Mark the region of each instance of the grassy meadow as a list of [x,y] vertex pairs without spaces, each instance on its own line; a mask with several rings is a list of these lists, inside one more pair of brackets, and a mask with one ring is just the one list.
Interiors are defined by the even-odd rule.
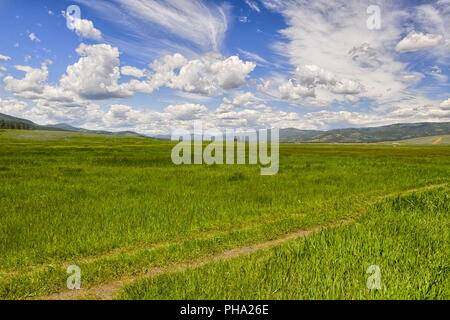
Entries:
[[[194,269],[138,281],[124,289],[119,297],[125,299],[285,299],[450,299],[450,237],[449,228],[450,198],[447,187],[436,190],[421,192],[382,201],[370,209],[366,215],[358,219],[355,223],[328,230],[266,250],[232,260],[220,261]],[[372,265],[376,265],[380,268],[381,290],[368,290],[366,280],[369,276],[365,270]]]
[[[450,179],[450,145],[414,146],[370,145],[280,145],[280,172],[273,176],[260,176],[260,165],[173,165],[170,158],[171,150],[175,143],[144,138],[67,132],[2,130],[0,136],[0,299],[21,299],[41,297],[66,290],[67,266],[74,264],[82,269],[82,288],[90,288],[108,284],[119,279],[135,279],[115,297],[161,299],[168,298],[217,299],[234,298],[448,298],[448,208],[448,191],[446,187],[404,195],[403,191],[448,183]],[[282,237],[290,233],[330,225],[343,220],[356,222],[337,228],[330,229],[270,249],[225,261],[216,261],[198,268],[139,280],[155,268],[171,270],[177,264],[208,259],[221,252]],[[385,287],[377,293],[364,291],[367,263],[380,265]]]

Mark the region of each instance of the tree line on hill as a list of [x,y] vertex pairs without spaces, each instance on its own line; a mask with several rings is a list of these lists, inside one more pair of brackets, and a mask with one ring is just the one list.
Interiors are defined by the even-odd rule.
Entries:
[[1,119],[0,120],[0,129],[10,129],[29,130],[35,130],[36,128],[32,125],[27,123],[19,122],[14,122]]

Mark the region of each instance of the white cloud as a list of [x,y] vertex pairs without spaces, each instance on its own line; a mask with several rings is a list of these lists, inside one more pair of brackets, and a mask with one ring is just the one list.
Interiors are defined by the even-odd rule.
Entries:
[[233,105],[241,107],[249,107],[249,106],[257,104],[259,102],[259,98],[258,100],[253,93],[249,92],[244,92],[246,93],[241,93],[234,97],[233,101]]
[[208,54],[192,60],[188,60],[179,54],[164,57],[153,62],[150,66],[150,70],[143,70],[128,66],[122,67],[122,74],[146,78],[142,80],[133,79],[128,82],[119,83],[120,75],[120,62],[118,49],[106,44],[87,45],[82,43],[75,51],[81,56],[76,63],[67,67],[57,86],[47,84],[48,72],[47,65],[43,64],[41,68],[33,68],[26,66],[16,66],[18,70],[25,72],[25,76],[21,79],[17,79],[10,76],[5,77],[5,89],[15,95],[26,99],[51,101],[60,103],[63,101],[71,106],[83,104],[87,100],[98,100],[114,98],[127,98],[132,96],[137,92],[151,93],[156,89],[164,86],[190,93],[205,95],[218,95],[245,84],[249,73],[254,69],[255,65],[250,62],[244,62],[235,56],[226,58],[218,54]]
[[35,42],[39,42],[38,43],[42,41],[33,33],[30,33],[29,36],[30,39]]
[[122,25],[124,29],[129,30],[138,40],[137,44],[140,50],[147,49],[141,44],[150,43],[154,46],[159,45],[167,53],[167,48],[180,48],[180,39],[188,42],[202,52],[217,51],[221,45],[228,27],[228,19],[230,8],[228,4],[217,5],[209,1],[193,0],[165,0],[159,1],[137,0],[115,0],[111,1],[99,0],[94,1],[86,0],[78,0],[76,1],[96,10],[101,13],[108,12],[105,18]]
[[150,93],[155,89],[165,86],[171,88],[180,90],[185,92],[209,96],[221,94],[229,90],[241,87],[245,84],[249,73],[255,68],[255,64],[250,62],[245,62],[234,56],[226,58],[219,54],[206,54],[195,59],[189,60],[180,54],[168,55],[154,61],[150,66],[151,72],[146,73],[147,80],[141,81],[130,81],[130,83],[122,85],[122,88],[126,88],[130,90],[147,92]]
[[2,60],[7,61],[11,59],[11,57],[0,54],[0,60]]
[[[17,97],[33,101],[34,105],[26,114],[28,118],[44,123],[68,122],[72,124],[99,127],[130,128],[133,123],[144,132],[149,132],[148,125],[157,124],[166,130],[171,124],[208,115],[208,110],[203,104],[173,104],[167,107],[164,113],[152,111],[137,110],[120,104],[113,104],[108,112],[103,112],[99,106],[90,101],[95,100],[132,97],[136,92],[150,93],[163,86],[183,91],[190,95],[212,95],[221,94],[245,84],[249,73],[254,69],[255,65],[250,62],[245,62],[234,56],[227,58],[217,54],[209,54],[190,60],[179,54],[165,56],[153,62],[148,69],[139,69],[129,66],[120,67],[119,50],[107,44],[86,45],[82,43],[76,50],[80,58],[73,65],[69,65],[57,84],[48,83],[49,72],[47,66],[50,61],[42,64],[39,69],[28,66],[15,66],[16,69],[26,74],[21,78],[15,78],[10,75],[4,78],[4,89]],[[251,95],[247,95],[246,108],[270,110]],[[119,83],[121,72],[142,79]]]
[[233,97],[232,101],[227,98],[224,98],[222,103],[216,110],[216,112],[221,114],[231,112],[235,110],[235,108],[252,109],[259,110],[263,110],[266,112],[271,112],[271,107],[266,105],[262,99],[257,97],[251,92],[239,92]]
[[82,43],[75,51],[80,55],[80,59],[74,64],[67,67],[66,74],[63,75],[60,81],[60,86],[65,89],[77,93],[80,97],[88,99],[104,99],[114,97],[128,97],[133,96],[131,92],[118,85],[118,81],[120,77],[119,65],[120,63],[118,49],[105,44],[87,45]]
[[0,98],[0,113],[3,113],[9,115],[18,117],[22,117],[23,115],[24,110],[29,106],[26,102],[17,100],[18,99],[4,99]]
[[124,66],[122,67],[121,68],[121,74],[128,76],[131,76],[137,78],[143,78],[145,75],[145,70],[136,68],[131,66]]
[[202,47],[207,47],[216,50],[222,41],[228,26],[227,19],[227,14],[228,8],[224,6],[215,7],[207,5],[201,1],[184,0],[153,2],[150,3],[144,0],[132,0],[128,1],[120,1],[123,6],[131,11],[133,15],[139,16],[146,20],[148,20],[161,26],[173,33]]
[[255,2],[257,1],[245,0],[246,4],[253,10],[257,12],[260,12],[261,11],[257,3]]
[[126,105],[111,105],[109,110],[103,117],[103,121],[107,122],[107,125],[116,127],[118,126],[125,125],[136,124],[139,117],[139,112]]
[[316,65],[302,65],[298,67],[297,66],[295,74],[300,82],[305,85],[310,86],[315,86],[319,84],[323,84],[327,85],[336,83],[335,75],[332,73]]
[[100,40],[102,39],[102,35],[101,31],[95,28],[92,22],[86,19],[77,19],[74,21],[75,31],[76,33],[84,38],[88,38],[96,40]]
[[412,30],[409,34],[396,45],[396,51],[401,52],[411,52],[420,50],[425,49],[439,45],[443,40],[443,36],[441,35],[418,33]]
[[236,56],[225,58],[218,54],[207,54],[197,59],[191,60],[184,64],[180,69],[178,73],[173,76],[173,69],[169,72],[171,76],[167,84],[168,87],[182,90],[188,92],[206,95],[215,95],[231,89],[238,88],[245,84],[248,74],[254,70],[255,64],[251,62],[244,62]]
[[164,111],[170,114],[172,119],[179,120],[191,120],[199,118],[199,115],[206,113],[208,110],[205,106],[197,104],[185,104],[181,105],[170,105],[165,108]]
[[289,100],[294,101],[294,100],[298,100],[305,97],[314,97],[315,95],[314,90],[303,86],[299,84],[294,84],[292,80],[289,80],[289,81],[283,84],[279,87],[279,91],[281,99]]
[[262,65],[265,65],[270,64],[267,60],[258,55],[258,54],[246,51],[247,50],[238,49],[239,53],[243,55],[246,58]]
[[450,120],[450,111],[441,108],[435,104],[427,104],[423,105],[415,103],[402,104],[402,103],[390,108],[387,112],[375,111],[366,113],[362,113],[354,111],[328,111],[324,110],[317,112],[306,113],[303,117],[303,125],[312,127],[318,129],[330,129],[335,128],[358,127],[377,126],[386,125],[394,123],[407,122],[442,122]]
[[260,78],[258,83],[256,85],[256,89],[261,92],[268,93],[272,85],[272,81],[268,79],[266,79]]
[[95,28],[93,22],[89,20],[85,19],[78,18],[71,15],[67,14],[63,11],[62,13],[68,21],[71,28],[75,31],[78,36],[89,39],[100,40],[102,39],[102,35],[101,31]]
[[440,103],[440,108],[444,110],[450,110],[450,98]]
[[16,69],[20,71],[25,72],[25,77],[21,79],[16,79],[11,76],[5,77],[3,81],[6,84],[5,89],[10,92],[20,97],[27,99],[32,99],[42,94],[43,93],[48,75],[48,71],[47,67],[44,63],[41,68],[34,68],[27,66],[15,66]]
[[339,81],[333,86],[331,90],[333,93],[342,94],[357,94],[361,93],[364,89],[358,82],[351,80],[345,79],[340,81]]
[[403,77],[409,69],[407,63],[401,62],[394,48],[401,37],[405,23],[411,14],[393,2],[383,2],[383,30],[375,32],[367,28],[367,3],[359,1],[338,0],[332,2],[324,0],[308,1],[292,1],[263,1],[265,6],[282,14],[288,27],[281,31],[287,41],[276,43],[273,47],[279,54],[288,58],[294,70],[289,77],[294,80],[281,87],[280,97],[289,100],[298,100],[298,105],[312,105],[325,106],[334,101],[345,101],[345,95],[358,95],[358,98],[369,98],[374,105],[391,103],[412,95],[421,95],[411,87],[414,83],[408,82]]
[[354,104],[358,102],[359,100],[359,98],[353,95],[345,95],[345,97],[346,101],[347,101],[352,104]]
[[241,16],[240,18],[239,16],[239,21],[242,23],[247,23],[249,21],[247,16]]
[[403,75],[400,76],[400,78],[402,81],[409,82],[417,82],[421,80],[424,76],[424,74],[417,72],[413,72],[411,73],[407,73]]
[[25,117],[37,123],[42,124],[69,123],[73,125],[91,128],[95,128],[95,125],[102,124],[103,112],[98,105],[88,103],[78,106],[67,107],[66,105],[50,104],[45,101],[38,101],[32,108],[24,113]]

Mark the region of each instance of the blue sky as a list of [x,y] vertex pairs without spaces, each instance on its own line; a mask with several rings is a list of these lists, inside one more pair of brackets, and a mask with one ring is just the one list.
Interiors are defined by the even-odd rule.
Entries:
[[[0,0],[0,112],[29,119],[41,124],[62,122],[91,129],[132,130],[148,134],[168,133],[177,128],[190,128],[194,120],[202,119],[205,127],[226,128],[231,127],[248,128],[293,127],[304,129],[323,129],[372,126],[401,122],[450,121],[449,67],[450,63],[450,1],[346,1],[260,0],[218,1],[168,0],[164,1],[136,0],[88,1]],[[80,10],[80,16],[67,14],[66,9],[75,4]]]

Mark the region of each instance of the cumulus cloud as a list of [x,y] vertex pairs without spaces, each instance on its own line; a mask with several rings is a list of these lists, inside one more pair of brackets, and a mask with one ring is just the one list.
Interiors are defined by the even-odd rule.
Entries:
[[303,85],[298,84],[294,84],[292,80],[290,80],[286,83],[282,84],[279,88],[280,97],[283,99],[290,100],[294,101],[304,97],[314,97],[315,95],[314,90],[310,88],[302,86]]
[[0,98],[0,113],[4,113],[5,114],[14,116],[19,117],[23,116],[23,114],[24,110],[29,106],[26,102],[15,99],[4,99]]
[[30,33],[29,36],[30,40],[35,41],[33,42],[38,42],[38,44],[41,40],[33,33]]
[[88,103],[78,106],[68,107],[65,105],[50,104],[45,101],[38,101],[31,109],[25,112],[24,116],[28,119],[40,124],[52,124],[64,122],[65,123],[69,123],[76,126],[82,126],[90,128],[96,128],[91,125],[101,123],[103,114],[103,112],[98,105]]
[[234,97],[233,101],[233,105],[243,107],[248,107],[256,104],[259,102],[259,98],[258,100],[253,93],[249,92],[244,92],[246,93],[241,93]]
[[295,74],[298,78],[301,83],[305,85],[312,86],[319,84],[323,84],[327,85],[336,83],[335,75],[332,73],[316,65],[302,65],[298,67],[297,66]]
[[109,110],[103,117],[103,121],[105,121],[107,125],[112,126],[131,125],[135,124],[139,116],[139,112],[135,110],[131,107],[126,105],[111,105]]
[[21,79],[16,79],[11,76],[6,76],[3,80],[5,84],[5,89],[10,92],[20,97],[27,99],[32,99],[42,94],[43,93],[48,75],[48,70],[46,64],[42,64],[41,68],[34,68],[27,66],[15,66],[16,69],[20,71],[25,72],[25,76]]
[[2,60],[7,61],[11,59],[9,56],[7,56],[0,54],[0,60]]
[[308,125],[314,128],[321,129],[327,129],[351,127],[361,127],[385,125],[402,122],[435,122],[450,121],[450,111],[444,110],[434,103],[429,104],[409,103],[400,103],[384,111],[380,110],[364,113],[353,111],[329,111],[323,110],[321,111],[308,113],[303,116],[304,121],[303,125]]
[[419,32],[412,31],[396,45],[396,51],[401,52],[411,52],[420,50],[425,49],[439,45],[443,40],[443,35],[426,34]]
[[80,59],[75,64],[68,66],[66,72],[60,80],[60,86],[65,89],[77,93],[80,97],[88,99],[103,99],[115,97],[128,97],[132,96],[132,92],[117,84],[120,77],[119,65],[120,63],[118,49],[106,44],[88,45],[82,43],[75,51],[80,55]]
[[345,95],[345,97],[346,101],[347,101],[352,104],[354,104],[358,102],[359,100],[359,98],[353,95]]
[[[150,64],[148,69],[140,69],[130,66],[120,67],[119,49],[106,44],[87,45],[83,43],[75,50],[80,57],[76,63],[69,65],[57,84],[48,82],[49,73],[47,65],[50,61],[42,64],[39,69],[28,66],[15,66],[16,69],[24,73],[24,77],[16,78],[10,75],[4,78],[5,90],[17,97],[34,101],[34,106],[26,112],[30,118],[42,122],[69,122],[73,124],[85,123],[92,126],[101,123],[105,126],[124,126],[134,122],[142,126],[145,124],[137,119],[165,121],[163,127],[167,127],[170,121],[184,121],[202,116],[208,111],[204,105],[194,104],[169,105],[163,113],[152,112],[148,113],[120,104],[112,105],[108,112],[104,113],[98,105],[92,103],[92,100],[104,100],[114,98],[128,98],[139,92],[150,93],[162,87],[173,88],[190,95],[201,95],[206,96],[222,94],[246,84],[248,75],[255,67],[254,63],[242,61],[236,56],[226,58],[219,54],[208,54],[189,60],[180,54],[166,55]],[[269,110],[253,96],[248,94],[236,98],[236,103],[244,103],[247,108]],[[136,78],[120,83],[121,75],[127,75]]]
[[[66,103],[81,103],[85,100],[99,100],[113,98],[127,98],[132,96],[137,92],[151,93],[155,90],[164,86],[190,93],[205,95],[216,95],[241,86],[245,84],[249,73],[254,69],[255,65],[250,62],[245,62],[234,56],[226,58],[218,54],[208,54],[192,60],[188,60],[180,54],[169,55],[154,61],[148,70],[125,66],[120,69],[119,49],[106,44],[87,45],[82,43],[76,50],[80,58],[76,63],[67,67],[66,71],[61,78],[57,87],[47,83],[48,71],[47,64],[43,64],[41,68],[34,68],[26,66],[15,66],[19,70],[25,72],[25,76],[19,80],[10,76],[5,77],[5,89],[19,97],[30,99],[43,99],[49,101],[66,101]],[[127,82],[119,83],[121,72],[125,75],[130,75],[137,78],[145,78],[142,80],[132,79]]]
[[440,108],[444,110],[450,110],[450,98],[440,103]]
[[101,31],[95,28],[93,22],[89,20],[77,18],[71,15],[65,14],[63,11],[63,15],[69,20],[70,25],[74,31],[75,31],[78,36],[89,39],[100,40],[102,39],[102,35]]
[[124,66],[122,67],[121,68],[121,74],[128,76],[131,76],[137,78],[143,78],[145,75],[145,70],[136,68],[131,66]]
[[365,89],[358,82],[346,79],[345,79],[335,83],[331,90],[333,93],[342,94],[356,94],[360,93]]
[[198,119],[200,115],[206,113],[208,110],[205,106],[197,104],[185,104],[181,105],[170,105],[165,108],[164,111],[170,114],[171,118],[177,120],[191,120]]
[[168,73],[170,77],[167,86],[173,88],[182,90],[186,92],[196,93],[206,95],[215,95],[231,89],[238,88],[244,85],[248,76],[254,69],[256,65],[251,62],[244,62],[235,55],[225,59],[219,54],[208,54],[199,58],[188,61],[182,61],[180,56],[179,61],[182,65],[177,74],[173,74],[173,69],[170,65],[171,61],[168,66],[164,65],[158,66],[158,70],[167,68],[157,76],[163,76]]
[[270,106],[266,105],[264,101],[260,98],[256,97],[252,92],[238,92],[231,100],[225,97],[222,103],[215,111],[220,114],[232,112],[237,108],[246,109],[262,110],[265,112],[271,112],[272,108]]

